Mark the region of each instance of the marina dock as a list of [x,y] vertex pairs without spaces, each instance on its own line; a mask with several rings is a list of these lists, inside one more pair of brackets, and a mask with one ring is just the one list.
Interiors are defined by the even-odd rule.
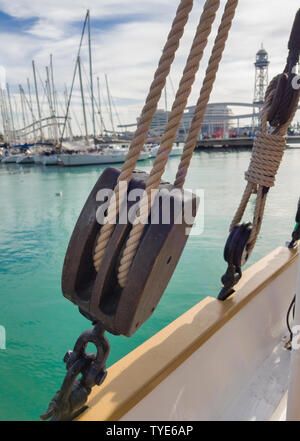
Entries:
[[[222,149],[235,148],[239,149],[243,148],[248,149],[253,147],[254,138],[250,137],[241,137],[237,138],[216,139],[214,138],[208,139],[204,139],[197,141],[197,145],[196,149],[199,150]],[[289,136],[287,143],[288,145],[295,144],[300,144],[300,136]]]

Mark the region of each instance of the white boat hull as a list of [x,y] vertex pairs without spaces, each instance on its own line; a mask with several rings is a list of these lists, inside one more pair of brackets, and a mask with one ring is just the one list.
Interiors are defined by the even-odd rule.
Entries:
[[47,166],[53,165],[57,165],[58,163],[58,155],[52,154],[54,155],[45,156],[47,155],[43,156],[42,155],[41,164]]
[[[183,146],[175,146],[177,145],[173,146],[171,151],[169,157],[180,156],[182,155],[183,150]],[[152,158],[156,157],[160,146],[158,145],[156,146],[151,148],[150,146],[149,151],[149,157]]]
[[33,156],[31,155],[23,155],[23,157],[18,158],[16,162],[18,164],[33,164],[35,162]]
[[22,155],[10,155],[12,156],[7,156],[3,158],[1,162],[4,163],[16,163],[18,159],[22,158],[24,156]]
[[37,154],[33,155],[33,157],[34,163],[39,165],[42,164],[42,156],[40,154]]
[[169,156],[171,157],[176,156],[181,156],[183,152],[183,147],[179,146],[173,146],[172,150]]
[[[118,163],[122,163],[125,161],[127,153],[125,152],[117,152],[113,153],[101,152],[102,153],[74,154],[59,154],[59,163],[64,166],[73,166],[92,165],[96,165]],[[149,154],[145,152],[142,152],[139,159],[140,160],[149,159]]]

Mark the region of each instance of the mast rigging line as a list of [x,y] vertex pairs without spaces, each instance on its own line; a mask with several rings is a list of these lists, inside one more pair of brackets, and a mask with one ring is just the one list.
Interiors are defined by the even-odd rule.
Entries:
[[[36,66],[36,70],[38,74],[40,82],[41,83],[44,94],[45,97],[48,103],[51,115],[52,120],[54,121],[54,119],[57,120],[57,117],[55,116],[55,112],[52,106],[51,95],[51,85],[47,78],[46,81],[46,86],[44,83],[42,79],[39,71],[37,67]],[[55,126],[55,122],[53,122],[52,126],[50,125],[48,126],[53,128]],[[49,89],[49,94],[47,91],[47,85]],[[46,69],[46,73],[48,69],[48,67],[47,66]],[[43,109],[43,105],[42,103],[42,107],[41,111]],[[58,126],[58,127],[62,124],[56,126]]]
[[89,96],[92,101],[93,98],[94,105],[95,107],[96,105],[96,109],[100,117],[100,125],[101,123],[106,131],[106,128],[102,117],[101,108],[99,107],[99,103],[97,103],[96,96],[95,98],[94,94],[92,99],[90,81],[88,78],[88,76],[83,63],[81,66],[85,78],[86,84],[89,90]]
[[80,57],[81,47],[82,47],[83,39],[88,18],[89,14],[89,10],[87,10],[87,11],[83,27],[79,46],[76,59],[74,70],[71,87],[68,100],[66,113],[65,120],[61,136],[60,144],[62,144],[63,138],[65,131],[68,117],[69,113],[72,95],[75,82],[76,75],[78,66],[78,57]]

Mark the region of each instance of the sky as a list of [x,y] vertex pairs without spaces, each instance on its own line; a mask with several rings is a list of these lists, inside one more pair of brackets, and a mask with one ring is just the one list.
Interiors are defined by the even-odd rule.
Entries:
[[[119,116],[119,121],[114,111],[114,125],[134,123],[139,115],[143,105],[176,11],[179,0],[12,0],[0,0],[0,72],[5,68],[6,80],[10,86],[12,95],[18,100],[18,85],[22,84],[25,90],[27,78],[32,82],[32,72],[31,61],[35,60],[41,79],[45,80],[45,66],[49,64],[50,53],[53,57],[55,86],[59,94],[63,92],[65,84],[70,87],[82,27],[87,8],[90,9],[91,17],[92,47],[94,80],[99,76],[100,80],[105,125],[110,129],[104,75],[107,74],[111,93]],[[262,43],[268,52],[270,61],[269,75],[270,79],[282,71],[287,55],[287,44],[294,17],[299,5],[299,0],[240,0],[210,102],[236,101],[249,102],[253,101],[254,85],[254,67],[255,55]],[[203,8],[204,0],[195,0],[193,10],[183,38],[175,59],[167,85],[167,99],[169,108],[174,98],[172,84],[177,88],[198,22]],[[221,6],[188,104],[195,104],[197,100],[209,56],[225,3],[221,0]],[[80,126],[82,126],[79,85],[77,79],[73,104]],[[87,55],[87,39],[85,39],[82,52],[83,70],[88,72]],[[42,98],[43,104],[43,113],[47,113],[47,102]],[[165,108],[164,100],[160,101],[159,108]],[[44,94],[39,80],[40,95]],[[91,118],[88,108],[89,128]],[[86,99],[88,102],[88,93],[86,89]]]

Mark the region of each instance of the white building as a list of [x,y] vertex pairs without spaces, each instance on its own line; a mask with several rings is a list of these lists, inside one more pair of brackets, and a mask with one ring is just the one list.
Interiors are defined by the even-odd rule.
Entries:
[[[227,137],[230,128],[232,124],[230,117],[234,114],[226,104],[209,104],[207,108],[199,137],[200,139],[205,136],[213,137]],[[154,116],[150,129],[150,136],[161,136],[163,133],[169,117],[170,113],[162,109],[158,109]],[[184,140],[190,128],[195,110],[195,106],[191,106],[186,108],[181,122],[177,137],[178,140]]]

